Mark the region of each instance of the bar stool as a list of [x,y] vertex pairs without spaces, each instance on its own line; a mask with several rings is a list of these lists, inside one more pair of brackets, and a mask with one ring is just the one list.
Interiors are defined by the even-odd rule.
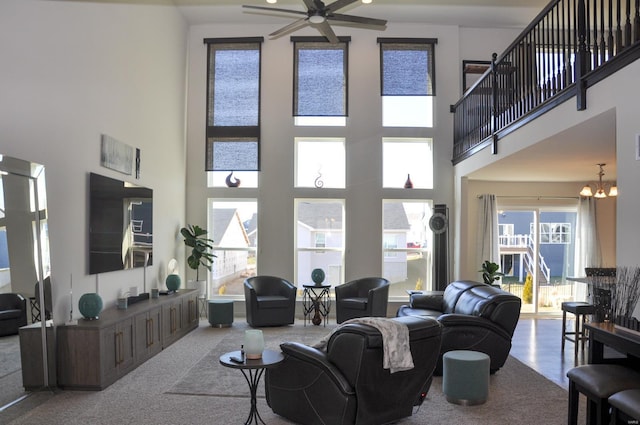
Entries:
[[608,398],[621,391],[631,389],[640,388],[640,373],[620,365],[610,364],[589,364],[572,368],[566,373],[569,380],[568,425],[577,425],[579,402],[579,393],[583,394],[587,399],[587,424],[608,425],[610,421]]
[[612,409],[612,419],[611,424],[616,425],[619,421],[625,424],[638,423],[640,420],[640,389],[631,389],[616,393],[609,397],[608,401]]
[[[584,342],[587,338],[584,326],[586,315],[590,315],[594,314],[596,309],[594,305],[584,302],[564,302],[561,304],[562,314],[562,351],[565,347],[565,341],[568,340],[574,342],[574,353],[577,358],[578,346],[580,343],[584,352]],[[567,312],[575,314],[575,329],[572,333],[566,330],[566,316]]]

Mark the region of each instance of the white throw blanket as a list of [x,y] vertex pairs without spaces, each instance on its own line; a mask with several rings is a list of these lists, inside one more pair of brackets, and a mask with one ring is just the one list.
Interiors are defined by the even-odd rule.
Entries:
[[352,323],[358,323],[368,325],[377,329],[382,334],[383,348],[383,369],[390,369],[390,373],[412,369],[414,365],[410,349],[409,336],[409,332],[408,327],[404,324],[390,319],[378,317],[364,317],[360,318],[356,318],[345,321],[313,346],[318,349],[325,350],[331,336],[344,325]]

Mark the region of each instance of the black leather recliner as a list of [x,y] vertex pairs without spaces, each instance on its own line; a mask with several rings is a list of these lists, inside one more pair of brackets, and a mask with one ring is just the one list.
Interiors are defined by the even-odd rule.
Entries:
[[253,327],[279,326],[284,325],[293,324],[295,319],[295,311],[296,287],[286,280],[278,277],[270,276],[255,276],[244,280],[244,286],[246,313],[247,323]]
[[0,294],[0,336],[19,334],[19,328],[27,325],[27,314],[26,299],[19,294],[13,293]]
[[410,347],[415,367],[409,370],[392,373],[383,367],[382,335],[375,327],[357,323],[351,323],[341,326],[329,339],[326,351],[289,341],[280,345],[286,359],[279,366],[266,371],[265,385],[267,402],[275,413],[299,424],[337,425],[356,424],[386,424],[412,415],[413,407],[421,403],[430,387],[433,373],[440,352],[441,328],[437,321],[431,318],[404,317],[387,319],[406,324],[409,329]]
[[336,303],[336,318],[338,324],[353,318],[364,317],[386,317],[387,313],[387,308],[389,287],[389,283],[387,279],[376,277],[368,277],[354,280],[335,287]]
[[[510,352],[512,337],[520,315],[521,299],[510,293],[495,287],[474,281],[454,281],[448,285],[443,293],[419,294],[412,294],[410,305],[404,305],[399,308],[396,316],[417,316],[436,317],[443,327],[441,354],[453,350],[471,350],[485,353],[491,357],[490,369],[492,373],[500,369],[504,364]],[[442,356],[440,356],[435,374],[442,374]]]

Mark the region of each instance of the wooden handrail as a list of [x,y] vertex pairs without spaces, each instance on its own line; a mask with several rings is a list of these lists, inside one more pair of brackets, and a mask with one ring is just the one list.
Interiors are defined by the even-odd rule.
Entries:
[[501,55],[493,54],[490,69],[478,79],[450,109],[454,116],[453,145],[453,164],[458,163],[490,145],[494,154],[498,152],[498,141],[511,132],[558,105],[575,96],[578,111],[586,109],[586,92],[589,87],[640,57],[640,0],[614,0],[552,0]]

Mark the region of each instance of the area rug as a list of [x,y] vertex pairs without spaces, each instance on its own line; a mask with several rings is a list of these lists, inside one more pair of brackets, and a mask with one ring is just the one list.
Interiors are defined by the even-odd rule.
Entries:
[[[451,424],[488,425],[505,424],[560,425],[566,423],[567,411],[567,391],[542,376],[513,357],[509,357],[504,367],[490,377],[489,397],[486,403],[478,406],[460,406],[447,402],[442,392],[442,377],[435,377],[427,398],[421,406],[415,410],[414,415],[397,422],[404,425],[423,424]],[[230,398],[235,399],[249,397],[248,386],[240,371],[223,367],[218,360],[221,354],[239,349],[244,330],[250,328],[245,324],[234,325],[215,347],[184,374],[166,393],[176,395],[195,395]],[[297,325],[282,328],[263,328],[266,348],[277,349],[281,341],[296,341],[311,345],[331,330],[331,327],[301,326]],[[261,412],[268,424],[280,424],[289,422],[272,414],[264,404]],[[238,413],[221,409],[217,413],[217,419],[232,417]],[[258,394],[259,400],[264,400],[264,386],[261,382]],[[582,412],[579,420],[583,422]]]
[[[201,359],[176,383],[166,393],[173,394],[203,395],[218,396],[249,396],[248,384],[240,371],[222,366],[219,362],[219,358],[223,353],[239,350],[243,341],[245,330],[252,329],[245,323],[234,323],[233,327],[228,329],[228,334],[206,355]],[[336,325],[316,326],[310,324],[306,326],[295,325],[280,327],[262,328],[265,342],[265,348],[280,351],[279,345],[283,342],[288,341],[300,342],[309,345],[318,341],[333,329]],[[259,396],[264,396],[264,385],[260,385],[258,393]]]

